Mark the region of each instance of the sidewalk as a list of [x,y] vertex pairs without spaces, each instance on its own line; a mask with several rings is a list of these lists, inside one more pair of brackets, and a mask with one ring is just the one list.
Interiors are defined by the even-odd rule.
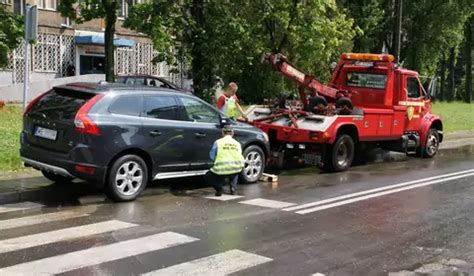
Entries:
[[[78,199],[82,196],[94,194],[95,190],[91,185],[87,185],[83,183],[57,184],[53,184],[43,177],[41,173],[35,170],[29,170],[22,172],[11,172],[0,175],[0,204],[4,204],[25,201],[41,201],[45,200],[54,201],[61,201],[67,199]],[[470,131],[463,131],[445,135],[445,139],[440,146],[440,151],[451,151],[464,146],[474,146],[474,130]],[[405,160],[407,157],[403,154],[375,154],[375,161],[385,161],[383,160],[398,161]]]

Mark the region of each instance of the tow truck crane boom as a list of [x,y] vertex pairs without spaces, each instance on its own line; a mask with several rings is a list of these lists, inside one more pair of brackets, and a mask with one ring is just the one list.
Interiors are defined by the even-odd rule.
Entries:
[[265,53],[263,56],[262,62],[266,60],[273,66],[276,71],[280,73],[288,79],[296,83],[298,87],[300,98],[306,108],[307,104],[307,98],[305,94],[305,89],[309,90],[311,96],[319,95],[324,97],[328,101],[334,102],[339,98],[344,96],[348,97],[351,94],[347,91],[342,91],[322,84],[318,81],[312,76],[304,73],[297,69],[293,65],[288,62],[287,57],[280,53]]

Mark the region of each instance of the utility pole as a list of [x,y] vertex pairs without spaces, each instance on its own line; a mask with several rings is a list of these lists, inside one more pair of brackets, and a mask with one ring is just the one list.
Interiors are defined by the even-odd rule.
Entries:
[[401,39],[402,19],[403,4],[403,0],[395,0],[395,29],[394,54],[396,61],[396,62],[400,62]]
[[29,82],[30,60],[30,46],[29,48],[31,42],[36,39],[37,35],[37,6],[33,6],[27,5],[25,8],[25,30],[24,43],[25,43],[24,47],[25,51],[24,62],[24,77],[23,84],[24,82],[23,97],[23,110],[25,110],[27,105],[28,97]]

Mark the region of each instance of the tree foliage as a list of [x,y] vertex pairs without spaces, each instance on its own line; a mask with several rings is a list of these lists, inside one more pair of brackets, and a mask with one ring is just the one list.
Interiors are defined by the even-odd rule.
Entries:
[[23,37],[23,21],[21,16],[14,15],[14,14],[6,10],[4,6],[0,4],[0,68],[8,65],[8,53],[18,47],[21,42],[21,38]]
[[107,81],[113,82],[115,77],[114,68],[114,47],[113,43],[115,31],[115,24],[117,20],[117,12],[121,4],[116,0],[61,0],[57,9],[61,12],[62,16],[68,17],[78,23],[81,23],[95,19],[105,19],[105,26],[104,36],[106,80]]
[[256,101],[290,87],[286,82],[282,80],[267,66],[259,63],[260,56],[266,51],[276,51],[285,53],[300,68],[324,80],[329,77],[329,62],[336,59],[341,52],[351,48],[351,40],[357,32],[352,29],[353,21],[340,11],[335,2],[331,0],[262,0],[248,1],[244,0],[224,1],[185,0],[174,3],[173,7],[160,0],[156,0],[133,10],[127,25],[151,36],[156,46],[164,52],[164,56],[170,58],[170,52],[165,49],[175,45],[177,50],[172,56],[179,59],[191,59],[195,93],[208,99],[219,80],[224,82],[235,81],[239,83],[239,93],[246,101]]

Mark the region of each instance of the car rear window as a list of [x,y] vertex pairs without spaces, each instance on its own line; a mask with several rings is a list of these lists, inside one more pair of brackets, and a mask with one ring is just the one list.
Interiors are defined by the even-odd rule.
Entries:
[[367,88],[380,89],[385,89],[387,79],[387,75],[383,74],[370,73],[360,72],[347,72],[346,77],[346,86],[353,87]]
[[49,119],[66,120],[74,120],[76,114],[80,107],[85,104],[88,100],[94,96],[94,94],[71,90],[64,89],[60,89],[56,88],[51,91],[34,105],[27,114],[35,115],[36,114]]

